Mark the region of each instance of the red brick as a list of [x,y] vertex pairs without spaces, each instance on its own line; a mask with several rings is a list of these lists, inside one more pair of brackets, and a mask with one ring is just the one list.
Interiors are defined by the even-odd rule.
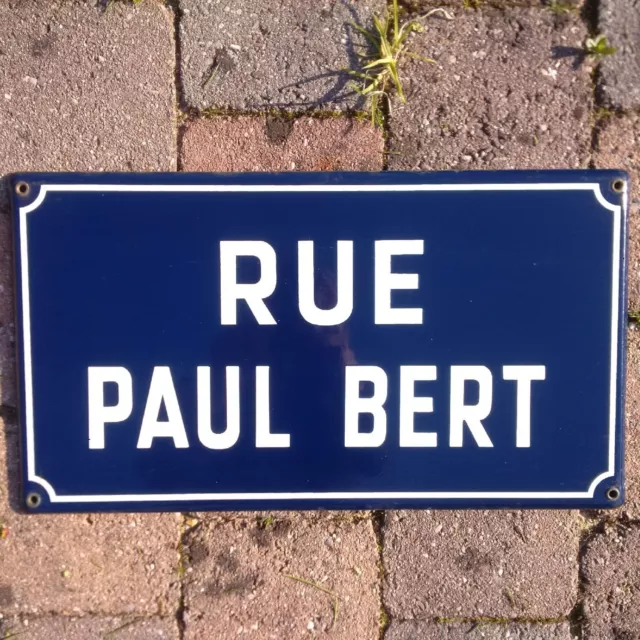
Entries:
[[336,639],[377,640],[379,608],[377,549],[371,522],[367,520],[339,523],[324,519],[312,520],[277,520],[268,529],[250,521],[236,520],[225,523],[203,522],[188,534],[186,551],[188,558],[185,586],[186,639],[230,638],[243,634],[258,638],[296,638],[328,635]]
[[4,533],[0,540],[0,613],[9,614],[27,613],[38,614],[53,612],[76,614],[89,612],[111,614],[134,613],[138,615],[174,614],[178,601],[178,545],[179,527],[177,514],[87,515],[44,515],[15,513],[11,508],[17,504],[18,478],[18,453],[17,434],[0,425],[0,519]]
[[237,118],[216,118],[193,121],[186,126],[182,140],[181,153],[182,168],[186,171],[236,172],[251,171],[286,171],[290,170],[323,171],[352,170],[369,171],[382,169],[382,136],[368,124],[344,118],[331,118],[325,119],[303,118],[292,120],[258,117],[241,117]]

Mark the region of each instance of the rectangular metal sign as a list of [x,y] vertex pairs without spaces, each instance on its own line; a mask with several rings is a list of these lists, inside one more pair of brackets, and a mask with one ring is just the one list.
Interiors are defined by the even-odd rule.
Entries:
[[12,177],[14,221],[24,502],[30,511],[264,509],[430,507],[608,507],[623,501],[623,422],[627,177],[620,171],[566,171],[555,172],[206,175],[186,174],[127,175],[23,174]]

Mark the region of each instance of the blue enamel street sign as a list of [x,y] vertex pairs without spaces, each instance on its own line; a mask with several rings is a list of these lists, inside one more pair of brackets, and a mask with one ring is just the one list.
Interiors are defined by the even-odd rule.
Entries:
[[208,175],[204,174],[134,175],[23,174],[12,177],[15,248],[24,503],[30,511],[262,509],[428,507],[607,507],[623,501],[623,421],[627,175],[616,171],[555,172]]

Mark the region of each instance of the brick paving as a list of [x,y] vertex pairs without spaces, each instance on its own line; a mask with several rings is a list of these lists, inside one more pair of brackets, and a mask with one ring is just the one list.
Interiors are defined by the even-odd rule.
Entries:
[[597,133],[597,145],[594,157],[595,165],[600,168],[622,168],[629,172],[632,187],[630,209],[629,276],[628,282],[629,308],[633,310],[640,310],[640,146],[637,142],[640,138],[640,114],[629,113],[619,116],[606,116],[603,120]]
[[472,622],[445,624],[404,621],[391,624],[384,640],[514,640],[573,640],[569,623],[535,624],[493,624]]
[[631,325],[627,335],[628,348],[627,363],[626,405],[625,416],[626,420],[625,463],[625,470],[627,495],[625,504],[621,509],[628,519],[640,519],[640,330],[637,325]]
[[257,518],[249,519],[239,518],[226,523],[204,520],[188,533],[185,539],[186,573],[185,599],[187,603],[185,639],[223,638],[254,633],[260,637],[295,638],[315,633],[338,638],[352,638],[355,630],[364,638],[373,638],[377,635],[380,609],[378,586],[379,575],[376,542],[370,519],[339,521],[324,518],[314,521],[273,518],[268,524]]
[[348,88],[349,76],[340,70],[352,66],[359,45],[363,44],[363,39],[348,22],[369,23],[374,10],[381,11],[385,0],[312,0],[308,2],[283,2],[279,0],[215,0],[204,2],[200,0],[179,0],[181,15],[180,31],[182,50],[182,78],[185,104],[194,107],[231,107],[237,109],[255,109],[280,106],[297,109],[320,106],[340,109],[357,106],[358,100]]
[[132,617],[100,617],[47,616],[40,618],[8,618],[0,621],[0,638],[28,638],[32,640],[81,640],[113,638],[119,640],[179,640],[179,631],[176,621],[168,618],[152,618],[144,619]]
[[584,612],[586,619],[584,640],[627,639],[637,638],[640,630],[640,592],[637,587],[640,582],[640,528],[624,526],[608,526],[604,533],[594,537],[588,544],[583,560],[583,568],[585,579],[585,589]]
[[171,615],[177,606],[179,591],[179,538],[181,517],[176,514],[86,515],[24,515],[13,510],[15,494],[18,481],[18,438],[14,428],[3,425],[0,435],[0,525],[4,533],[0,540],[0,611],[4,614],[44,614],[55,612],[78,615],[86,612],[110,614]]
[[603,102],[608,106],[626,109],[640,109],[640,84],[638,80],[640,76],[640,13],[637,0],[601,0],[599,7],[600,28],[608,35],[608,40],[617,50],[616,54],[605,59],[602,64],[600,90]]
[[0,202],[0,397],[3,406],[16,407],[16,384],[14,372],[15,364],[15,345],[12,262],[13,257],[12,244],[12,234],[10,220],[5,207],[3,210]]
[[381,134],[366,123],[344,118],[329,118],[322,120],[311,118],[287,119],[275,117],[238,117],[192,121],[185,126],[181,148],[181,166],[186,171],[278,171],[293,170],[316,171],[356,170],[363,171],[378,171],[382,169],[383,140]]
[[[631,312],[640,311],[640,141],[640,10],[636,0],[589,0],[581,13],[573,2],[445,0],[453,20],[439,13],[426,17],[436,0],[404,0],[405,10],[420,18],[427,31],[410,37],[410,48],[436,64],[407,61],[402,70],[409,99],[406,105],[395,102],[382,130],[375,130],[354,111],[365,106],[349,92],[344,68],[354,64],[354,19],[367,24],[384,0],[144,0],[134,5],[129,0],[5,0],[0,6],[0,173],[23,170],[207,171],[550,168],[555,167],[623,167],[637,184],[632,194],[629,293]],[[17,513],[17,451],[10,225],[5,194],[0,187],[0,588],[0,638],[41,639],[146,638],[342,638],[350,640],[497,639],[538,640],[629,640],[639,637],[640,519],[640,332],[633,322],[628,332],[627,439],[628,504],[614,513],[537,512],[264,513],[30,516]],[[601,60],[579,55],[587,35],[602,29],[619,51]]]
[[412,39],[412,50],[420,56],[434,58],[436,65],[412,60],[405,67],[407,103],[395,105],[391,117],[391,151],[389,163],[391,169],[420,170],[586,167],[589,161],[591,140],[591,66],[588,62],[574,70],[576,56],[587,33],[585,26],[574,13],[557,16],[546,10],[522,8],[501,10],[489,8],[482,11],[461,11],[450,21],[437,14],[425,20],[426,30]]
[[[579,520],[575,512],[532,511],[528,512],[478,511],[387,512],[383,542],[383,560],[386,573],[384,600],[392,618],[406,619],[461,618],[555,618],[569,615],[577,599],[578,573]],[[441,571],[446,566],[446,577]]]

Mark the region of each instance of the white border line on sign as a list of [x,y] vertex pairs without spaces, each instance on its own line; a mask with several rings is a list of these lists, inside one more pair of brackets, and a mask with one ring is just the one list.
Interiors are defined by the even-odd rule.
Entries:
[[[214,501],[315,500],[384,499],[521,499],[592,498],[598,485],[605,479],[615,474],[615,441],[618,350],[618,335],[620,276],[620,239],[622,207],[608,202],[602,194],[599,183],[549,183],[525,184],[432,184],[348,185],[128,185],[106,184],[43,184],[34,202],[19,209],[20,229],[20,260],[22,279],[22,307],[24,374],[24,391],[27,456],[27,479],[45,488],[51,502],[64,503],[87,503]],[[48,192],[126,192],[130,193],[151,192],[177,193],[236,192],[270,193],[287,192],[383,192],[388,191],[402,192],[491,191],[592,191],[599,204],[613,213],[612,275],[610,373],[608,468],[592,481],[587,491],[569,492],[305,492],[235,493],[143,494],[99,495],[57,495],[52,485],[46,480],[35,473],[34,423],[31,348],[27,215],[41,206]],[[625,203],[627,198],[626,187],[623,196]]]

